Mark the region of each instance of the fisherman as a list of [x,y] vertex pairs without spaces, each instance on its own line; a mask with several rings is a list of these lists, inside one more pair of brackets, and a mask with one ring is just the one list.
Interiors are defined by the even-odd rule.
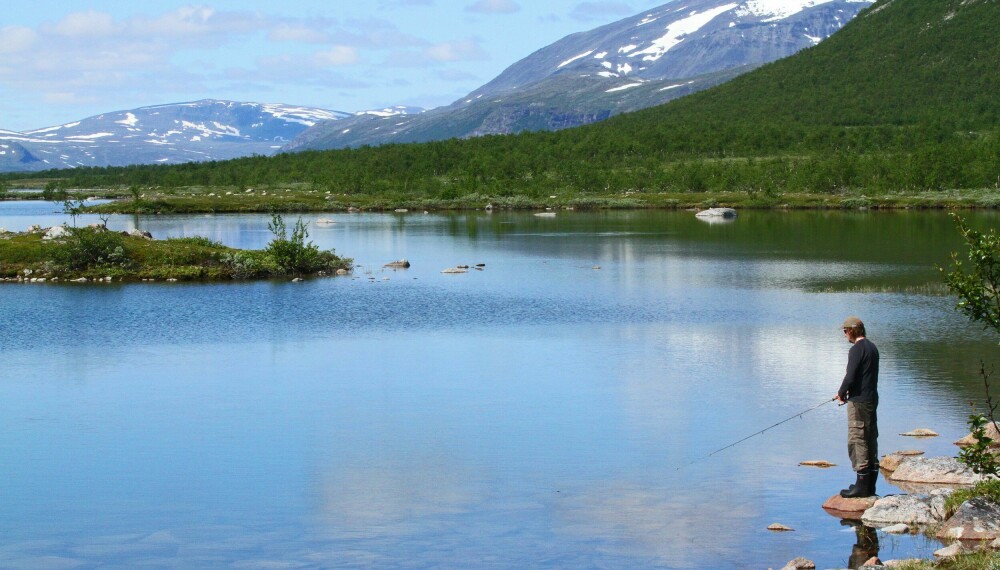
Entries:
[[875,484],[879,469],[877,443],[878,432],[877,423],[879,354],[875,344],[866,338],[865,324],[858,318],[853,316],[845,319],[842,327],[847,340],[853,345],[849,351],[846,374],[835,398],[838,402],[847,404],[848,426],[848,451],[857,479],[854,484],[840,492],[841,497],[867,497],[875,495]]

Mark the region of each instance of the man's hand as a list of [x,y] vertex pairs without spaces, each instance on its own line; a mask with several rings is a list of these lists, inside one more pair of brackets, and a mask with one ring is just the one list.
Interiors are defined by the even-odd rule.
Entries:
[[840,397],[839,393],[832,399],[835,400],[840,404],[844,404],[847,401]]

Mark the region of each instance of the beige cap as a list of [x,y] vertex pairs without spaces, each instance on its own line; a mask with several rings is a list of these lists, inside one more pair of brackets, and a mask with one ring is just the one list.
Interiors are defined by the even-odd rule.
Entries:
[[864,326],[860,318],[854,316],[850,316],[845,319],[843,324],[843,328],[848,329],[846,328],[851,328],[851,329],[860,327]]

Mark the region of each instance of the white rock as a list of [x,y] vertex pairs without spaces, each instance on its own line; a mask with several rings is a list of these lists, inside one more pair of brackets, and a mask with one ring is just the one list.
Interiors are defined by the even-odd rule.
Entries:
[[441,271],[441,273],[450,274],[456,274],[467,273],[468,269],[461,268],[455,267],[451,267],[453,268],[448,268]]
[[556,213],[554,212],[538,212],[540,213],[535,213],[534,216],[539,217],[552,218],[556,217]]
[[737,215],[737,211],[732,208],[710,208],[696,213],[696,217],[709,218],[721,217],[724,218],[735,218]]
[[910,527],[903,523],[893,525],[881,528],[883,532],[891,534],[906,534],[910,532]]
[[50,240],[62,238],[66,237],[70,235],[68,228],[62,225],[54,226],[48,229],[45,233],[42,238],[44,240]]

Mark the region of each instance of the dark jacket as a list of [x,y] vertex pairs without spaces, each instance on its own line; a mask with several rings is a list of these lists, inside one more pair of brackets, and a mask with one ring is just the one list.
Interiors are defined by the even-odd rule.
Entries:
[[856,341],[849,352],[846,374],[838,393],[841,398],[849,401],[878,403],[878,395],[877,388],[879,365],[879,355],[878,350],[874,344],[865,337]]

